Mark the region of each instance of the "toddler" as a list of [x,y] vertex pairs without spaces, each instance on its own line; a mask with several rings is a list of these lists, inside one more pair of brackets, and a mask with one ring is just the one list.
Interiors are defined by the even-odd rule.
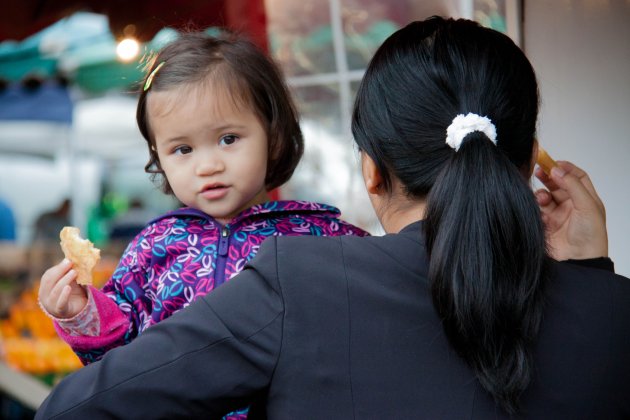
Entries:
[[303,152],[303,140],[295,109],[279,71],[272,61],[249,41],[229,34],[216,38],[200,33],[188,33],[169,44],[156,56],[146,78],[137,106],[137,122],[148,146],[149,160],[145,168],[167,193],[172,193],[186,206],[153,219],[128,245],[112,277],[101,290],[79,286],[71,263],[66,260],[46,271],[41,280],[39,295],[41,306],[54,319],[57,332],[73,349],[85,364],[100,359],[106,351],[129,342],[148,327],[168,317],[236,275],[255,254],[266,237],[284,235],[367,235],[364,231],[340,220],[338,209],[327,205],[301,201],[270,201],[269,191],[283,184],[290,178]]

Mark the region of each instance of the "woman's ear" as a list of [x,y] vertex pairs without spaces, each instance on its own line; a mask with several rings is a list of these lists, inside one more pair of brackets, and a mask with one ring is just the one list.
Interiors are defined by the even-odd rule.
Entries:
[[362,172],[367,192],[371,195],[382,195],[384,191],[383,184],[383,179],[380,172],[372,158],[366,153],[362,151],[361,156]]

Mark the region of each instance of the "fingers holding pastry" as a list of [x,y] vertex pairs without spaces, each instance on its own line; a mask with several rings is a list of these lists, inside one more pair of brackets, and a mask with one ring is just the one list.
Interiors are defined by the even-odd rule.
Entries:
[[73,263],[65,258],[62,262],[50,268],[42,275],[39,288],[38,295],[39,301],[43,309],[50,315],[56,318],[70,318],[77,314],[85,305],[87,301],[87,294],[85,288],[76,284],[77,272],[73,267]]
[[71,261],[77,273],[77,283],[83,285],[88,285],[92,284],[92,271],[100,258],[100,250],[94,247],[92,243],[86,239],[82,239],[79,234],[79,228],[66,226],[60,231],[61,247],[67,259]]
[[[536,170],[535,175],[548,190],[552,200],[559,205],[568,200],[572,201],[575,208],[579,211],[590,211],[595,210],[605,216],[605,208],[603,203],[597,193],[587,173],[578,167],[571,163],[566,161],[558,161],[556,166],[547,174],[540,167]],[[538,190],[536,195],[540,205],[547,205],[548,198]]]
[[587,173],[580,168],[567,161],[557,161],[548,174],[543,167],[536,168],[535,176],[540,180],[546,189],[540,189],[535,192],[536,199],[540,207],[542,219],[546,227],[548,243],[553,257],[557,259],[581,259],[608,256],[605,207],[598,195]]

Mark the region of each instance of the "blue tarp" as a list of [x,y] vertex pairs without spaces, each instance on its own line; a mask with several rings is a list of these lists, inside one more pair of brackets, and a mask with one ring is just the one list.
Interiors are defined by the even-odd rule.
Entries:
[[27,120],[34,121],[46,121],[72,124],[73,104],[68,91],[66,87],[53,83],[45,83],[38,87],[33,89],[29,89],[19,84],[11,84],[5,89],[0,92],[0,120],[4,120],[23,121]]

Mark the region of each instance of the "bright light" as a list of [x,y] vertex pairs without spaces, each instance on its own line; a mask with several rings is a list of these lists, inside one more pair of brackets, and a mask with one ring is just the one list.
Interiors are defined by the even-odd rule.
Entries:
[[116,52],[119,58],[124,61],[130,61],[134,59],[138,55],[140,48],[139,43],[135,40],[131,38],[126,38],[119,42],[116,49]]

